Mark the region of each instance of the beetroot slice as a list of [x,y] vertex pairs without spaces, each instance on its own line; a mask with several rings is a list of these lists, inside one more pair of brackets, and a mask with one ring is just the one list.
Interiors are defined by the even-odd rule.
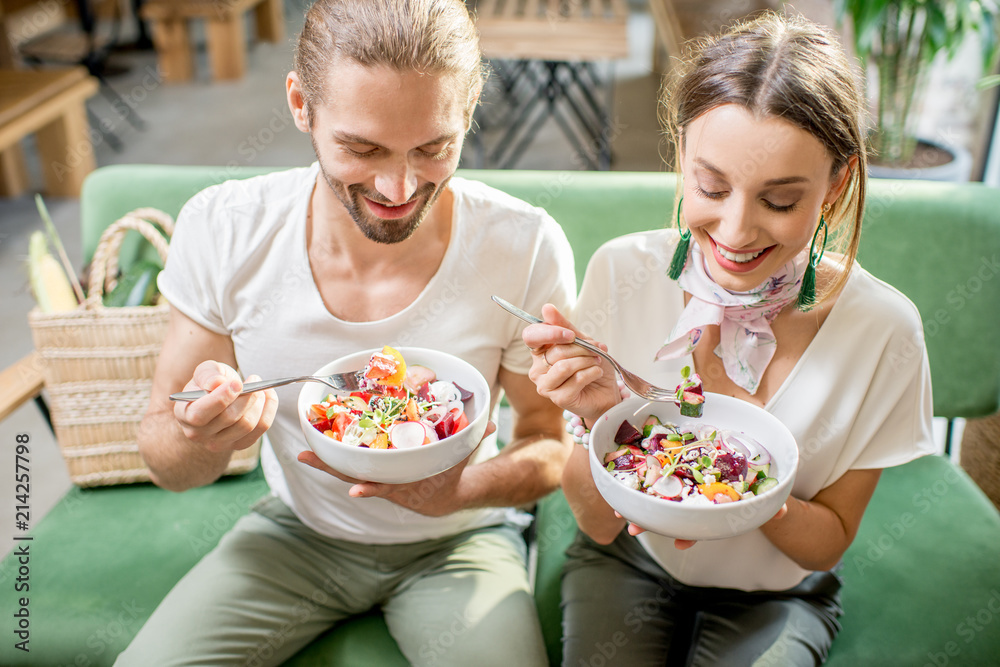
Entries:
[[642,440],[642,433],[636,429],[633,425],[626,420],[621,423],[613,441],[617,444],[632,444]]
[[453,413],[449,411],[444,417],[435,423],[434,427],[439,439],[444,439],[452,434],[455,419]]

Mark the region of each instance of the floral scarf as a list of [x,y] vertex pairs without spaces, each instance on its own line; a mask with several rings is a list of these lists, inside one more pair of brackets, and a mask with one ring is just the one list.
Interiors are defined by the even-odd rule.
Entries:
[[708,272],[704,255],[697,243],[692,243],[689,258],[678,280],[678,285],[692,296],[670,335],[655,356],[656,360],[676,358],[691,353],[697,345],[706,325],[720,325],[720,342],[714,353],[723,360],[726,373],[729,378],[752,395],[756,393],[762,376],[776,349],[776,341],[770,325],[781,309],[797,298],[806,266],[806,252],[800,253],[760,286],[749,292],[730,292],[718,285]]

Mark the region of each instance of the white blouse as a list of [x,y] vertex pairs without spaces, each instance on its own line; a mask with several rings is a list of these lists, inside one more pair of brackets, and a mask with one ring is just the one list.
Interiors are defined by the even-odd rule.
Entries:
[[[932,401],[929,369],[919,313],[905,296],[856,265],[848,281],[819,332],[765,408],[788,427],[799,443],[800,459],[792,496],[808,500],[852,469],[878,469],[899,465],[935,451],[931,432]],[[584,333],[608,344],[610,353],[624,365],[655,384],[669,387],[678,384],[682,366],[694,364],[691,356],[655,362],[654,357],[684,308],[683,291],[666,274],[678,236],[674,230],[658,230],[627,235],[604,244],[590,260],[575,313],[575,321]],[[737,537],[699,543],[684,552],[673,547],[673,539],[646,532],[637,539],[672,577],[688,585],[755,590],[782,590],[793,587],[810,573],[788,558],[757,530]]]

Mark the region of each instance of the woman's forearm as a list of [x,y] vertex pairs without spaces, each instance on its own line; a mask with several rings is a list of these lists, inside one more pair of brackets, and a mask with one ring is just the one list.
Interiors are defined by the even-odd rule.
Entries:
[[610,544],[626,525],[625,520],[615,516],[614,510],[609,506],[600,494],[594,482],[590,471],[588,450],[576,446],[563,472],[562,485],[564,494],[581,530],[599,544]]

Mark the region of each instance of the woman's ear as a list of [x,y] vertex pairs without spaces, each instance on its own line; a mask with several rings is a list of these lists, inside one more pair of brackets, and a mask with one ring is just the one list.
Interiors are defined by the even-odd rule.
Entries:
[[859,161],[858,155],[855,155],[850,157],[846,163],[840,169],[833,178],[829,189],[824,201],[831,203],[836,202],[840,197],[850,182],[852,176],[857,169]]
[[287,101],[296,127],[301,131],[306,133],[310,133],[309,111],[306,104],[301,85],[297,72],[292,71],[287,75],[286,82],[286,91]]

